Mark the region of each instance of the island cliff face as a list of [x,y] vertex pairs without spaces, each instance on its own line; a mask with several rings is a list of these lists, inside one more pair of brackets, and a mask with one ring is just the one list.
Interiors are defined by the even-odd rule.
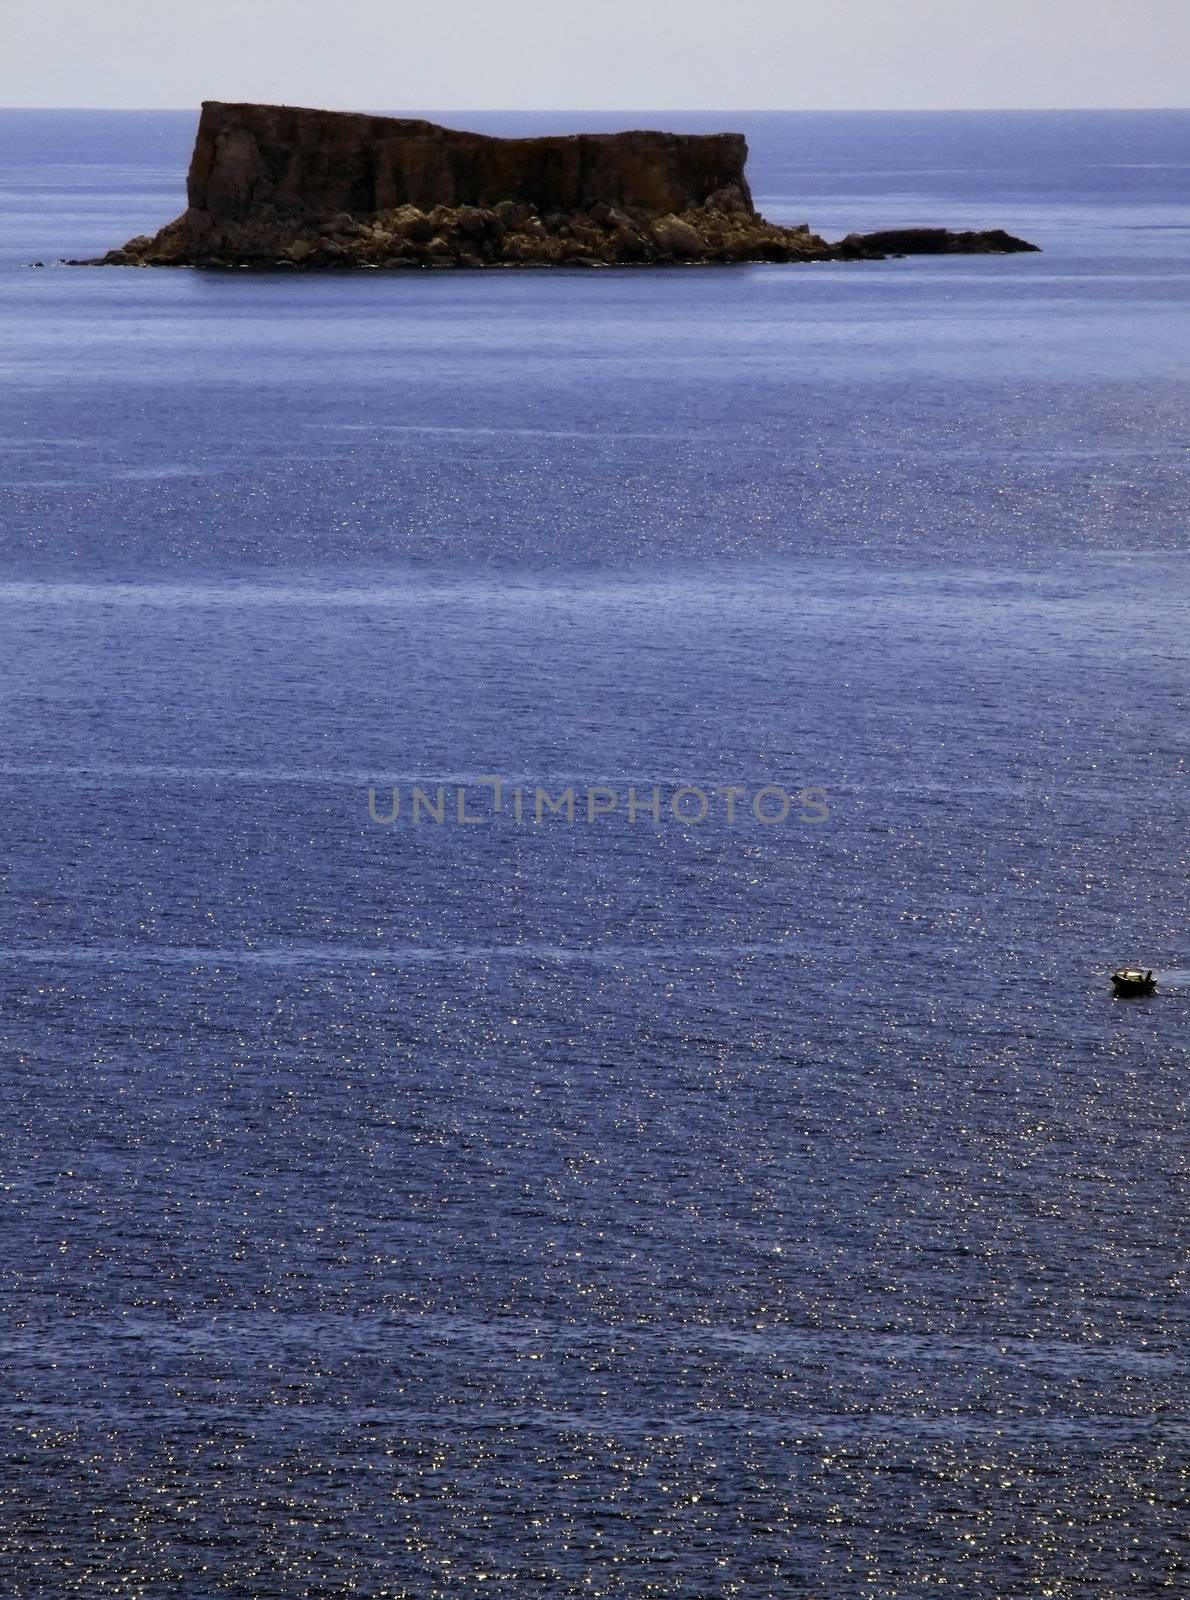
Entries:
[[[884,251],[856,234],[834,247],[804,227],[782,228],[756,213],[745,175],[746,141],[741,134],[692,135],[642,131],[532,138],[498,138],[444,128],[426,121],[288,107],[206,102],[203,107],[188,179],[188,210],[152,238],[138,237],[94,264],[290,267],[373,267],[639,264],[681,262],[797,261],[882,255]],[[949,234],[942,230],[903,230],[894,236],[898,253],[914,252],[917,233],[925,251],[1033,249],[1007,234]]]
[[645,132],[526,138],[498,138],[448,129],[426,121],[282,107],[207,103],[203,108],[188,183],[189,207],[220,221],[245,221],[264,205],[327,218],[338,214],[371,215],[410,205],[428,212],[436,206],[489,208],[507,199],[525,202],[541,212],[578,212],[599,204],[672,213],[715,199],[753,210],[745,175],[746,143],[740,134],[691,135]]

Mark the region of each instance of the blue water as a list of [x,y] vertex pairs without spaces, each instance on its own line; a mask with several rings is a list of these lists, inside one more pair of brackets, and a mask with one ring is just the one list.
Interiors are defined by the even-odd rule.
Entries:
[[[573,123],[744,127],[761,209],[828,233],[911,222],[1006,227],[1041,244],[1042,255],[780,268],[318,277],[28,268],[103,250],[179,211],[192,116],[0,112],[0,1093],[0,1592],[24,1597],[639,1596],[1114,1600],[1176,1592],[1185,1429],[1184,1124],[1190,1029],[1187,809],[1190,114],[638,116]],[[698,824],[624,812],[653,786],[825,789],[826,821],[760,824],[747,800]],[[577,790],[577,817],[514,818],[512,787]],[[1105,973],[1124,960],[1158,969],[1152,1001],[1112,1002]],[[474,826],[453,817],[457,786],[483,811],[485,773],[505,780],[505,809]],[[411,787],[444,785],[445,822],[411,822]],[[566,127],[565,118],[454,118],[499,132]],[[390,827],[368,818],[369,787],[404,806]],[[584,821],[588,787],[615,789],[617,811]]]

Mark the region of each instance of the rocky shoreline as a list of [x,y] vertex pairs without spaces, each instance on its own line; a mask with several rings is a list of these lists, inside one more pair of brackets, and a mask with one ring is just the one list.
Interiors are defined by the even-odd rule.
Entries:
[[211,269],[304,270],[647,266],[869,260],[909,254],[1010,253],[1038,248],[1003,231],[953,232],[938,227],[891,230],[828,242],[805,225],[783,228],[756,212],[744,173],[747,146],[741,134],[683,135],[649,132],[505,140],[440,127],[428,122],[294,108],[204,103],[188,181],[188,210],[153,236],[140,236],[98,258],[68,265],[200,267]]
[[586,212],[541,217],[534,208],[506,200],[494,208],[436,207],[427,213],[410,206],[359,218],[345,213],[315,226],[264,218],[213,237],[197,236],[182,218],[150,237],[140,237],[98,259],[67,264],[134,267],[185,266],[212,269],[302,270],[640,266],[878,260],[914,254],[985,254],[1036,250],[1035,246],[1002,232],[960,233],[925,228],[870,235],[853,234],[833,245],[805,227],[784,228],[759,218],[699,210],[650,216],[598,205]]

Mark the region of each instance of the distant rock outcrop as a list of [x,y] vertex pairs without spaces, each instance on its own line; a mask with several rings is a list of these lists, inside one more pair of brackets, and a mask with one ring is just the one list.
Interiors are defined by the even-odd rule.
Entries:
[[[874,258],[886,253],[1034,249],[1006,234],[946,234],[943,229],[854,236],[835,247],[803,226],[790,228],[769,223],[755,211],[745,174],[746,142],[740,133],[696,135],[641,131],[532,138],[498,138],[448,129],[426,121],[275,106],[206,102],[203,106],[188,182],[188,210],[153,237],[141,236],[91,264],[293,268],[655,264]],[[926,236],[943,244],[902,242]]]
[[942,228],[917,227],[848,235],[836,248],[842,257],[883,259],[889,256],[927,254],[978,254],[1036,252],[1039,247],[999,229],[980,231],[953,232]]

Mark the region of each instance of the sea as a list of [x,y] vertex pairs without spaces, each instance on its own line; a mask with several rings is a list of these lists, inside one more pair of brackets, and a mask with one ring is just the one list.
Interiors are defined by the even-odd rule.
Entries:
[[[759,208],[828,235],[910,224],[1008,228],[1041,254],[812,265],[324,274],[70,268],[181,211],[193,113],[0,112],[0,1592],[23,1600],[524,1597],[1104,1600],[1186,1593],[1185,1122],[1190,1044],[1190,580],[1190,113],[452,114],[441,120],[499,134],[648,126],[744,130]],[[1155,971],[1151,999],[1113,1000],[1108,977],[1122,963]]]

